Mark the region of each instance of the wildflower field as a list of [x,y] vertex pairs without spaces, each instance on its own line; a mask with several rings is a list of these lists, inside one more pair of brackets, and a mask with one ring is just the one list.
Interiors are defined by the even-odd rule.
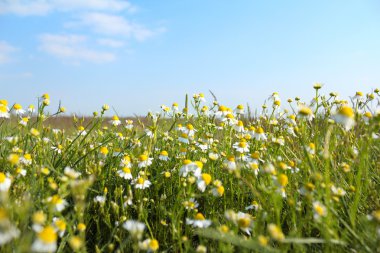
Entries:
[[296,98],[281,101],[279,94],[273,93],[261,108],[251,109],[245,105],[227,107],[212,94],[206,100],[204,94],[195,94],[179,106],[176,102],[171,106],[162,105],[159,113],[149,113],[146,117],[123,120],[116,115],[111,118],[105,116],[113,112],[105,104],[89,121],[73,116],[72,127],[59,128],[48,125],[49,118],[58,118],[65,113],[65,107],[59,107],[56,113],[51,113],[49,95],[45,94],[28,108],[0,99],[0,252],[380,252],[380,130],[379,89],[366,94],[359,92],[345,101],[335,93],[324,94],[320,85],[316,83],[314,99],[309,103]]

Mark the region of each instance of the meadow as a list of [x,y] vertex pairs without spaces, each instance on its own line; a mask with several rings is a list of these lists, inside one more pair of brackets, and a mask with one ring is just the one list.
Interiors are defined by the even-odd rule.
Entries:
[[104,116],[112,113],[108,105],[104,105],[89,118],[64,116],[66,109],[60,106],[55,113],[51,113],[49,94],[43,94],[34,106],[25,107],[0,99],[0,252],[380,252],[380,108],[380,93],[377,89],[366,94],[359,91],[350,98],[341,98],[334,92],[324,94],[320,84],[314,84],[314,100],[306,102],[297,97],[283,101],[276,92],[267,98],[261,108],[252,109],[242,104],[228,108],[212,94],[206,99],[202,93],[187,97],[183,104],[161,105],[161,112],[149,112],[146,116],[123,119],[117,115],[110,117]]

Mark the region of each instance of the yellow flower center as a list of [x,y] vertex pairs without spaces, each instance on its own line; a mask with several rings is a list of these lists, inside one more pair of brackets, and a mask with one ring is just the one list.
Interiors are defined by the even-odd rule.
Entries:
[[123,172],[128,174],[131,173],[130,169],[126,167],[125,167],[121,170],[123,170]]
[[7,109],[5,105],[1,104],[0,105],[0,112],[5,113],[7,112]]
[[299,113],[300,114],[305,116],[312,115],[312,111],[309,107],[303,106],[304,107],[300,108]]
[[104,155],[107,155],[109,152],[107,147],[101,147],[100,149],[100,153]]
[[338,112],[339,114],[349,118],[354,118],[354,112],[352,108],[348,106],[342,106],[339,110]]
[[194,128],[192,124],[188,124],[187,127],[188,130],[193,130]]
[[244,109],[244,106],[240,104],[240,105],[237,106],[237,109],[241,110]]
[[155,239],[151,239],[153,240],[150,240],[149,244],[149,248],[153,251],[154,251],[158,250],[159,246],[159,244],[157,240]]
[[234,156],[230,156],[227,158],[229,160],[227,161],[234,162],[235,160]]
[[188,164],[192,163],[192,161],[188,159],[185,159],[183,162],[184,165],[188,165]]
[[288,177],[284,174],[280,174],[278,177],[278,181],[281,186],[284,187],[288,184]]
[[203,214],[202,213],[198,213],[195,215],[195,219],[198,220],[205,220],[205,218]]
[[56,205],[57,204],[61,204],[63,202],[61,198],[57,195],[54,195],[51,199],[51,203]]
[[138,177],[137,183],[141,185],[144,184],[145,181],[144,178],[140,177],[139,179]]
[[246,228],[250,226],[251,222],[251,220],[247,217],[243,217],[245,218],[240,218],[238,221],[238,226],[241,228]]
[[144,154],[139,156],[139,161],[142,161],[140,162],[148,160],[148,156]]
[[22,106],[19,104],[15,104],[14,107],[15,110],[18,110],[22,109]]
[[318,205],[317,204],[314,208],[315,212],[319,215],[321,216],[324,215],[324,208],[322,206]]
[[4,183],[4,182],[6,179],[6,177],[4,173],[2,172],[0,172],[0,183]]
[[257,133],[262,134],[264,133],[264,129],[261,127],[260,126],[257,130]]
[[46,226],[42,231],[38,233],[38,238],[43,242],[47,244],[48,244],[56,242],[57,238],[57,235],[53,227],[51,226]]
[[164,150],[162,151],[161,151],[160,155],[164,156],[168,156],[168,152]]
[[207,184],[205,185],[209,185],[211,182],[212,178],[210,174],[204,173],[203,172],[202,177],[203,181]]

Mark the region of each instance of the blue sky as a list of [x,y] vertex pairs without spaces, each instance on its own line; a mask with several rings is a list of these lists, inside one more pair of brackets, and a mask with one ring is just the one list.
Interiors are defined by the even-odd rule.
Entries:
[[204,93],[211,103],[212,98],[207,91],[212,90],[223,104],[233,106],[242,103],[257,107],[273,92],[277,91],[283,99],[298,96],[308,101],[313,94],[312,85],[316,82],[324,83],[323,92],[335,91],[345,98],[358,90],[369,92],[380,85],[380,1],[337,0],[333,1],[252,1],[216,1],[184,0],[180,1],[70,0],[0,0],[0,99],[8,99],[10,103],[17,102],[25,106],[36,102],[38,96],[46,92],[51,95],[53,107],[60,99],[69,112],[89,114],[106,103],[114,107],[120,115],[144,114],[149,110],[158,111],[161,104],[184,103],[185,94]]

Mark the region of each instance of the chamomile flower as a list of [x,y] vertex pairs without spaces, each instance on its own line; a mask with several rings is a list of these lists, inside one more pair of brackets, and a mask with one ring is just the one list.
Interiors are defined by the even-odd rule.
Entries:
[[121,226],[125,229],[131,234],[132,238],[138,239],[142,239],[141,238],[146,227],[144,223],[134,220],[128,220]]
[[118,116],[116,115],[114,115],[110,121],[110,122],[113,126],[117,126],[121,124],[121,122]]
[[243,122],[242,122],[240,119],[234,127],[234,129],[238,132],[243,133],[241,132],[245,132],[245,130]]
[[131,169],[127,167],[123,167],[123,168],[117,171],[117,174],[122,178],[129,180],[129,179],[133,179],[133,177],[131,173]]
[[57,212],[60,212],[64,210],[68,204],[66,200],[61,198],[59,195],[54,195],[50,197],[47,200],[54,208]]
[[212,223],[210,220],[205,219],[204,215],[201,213],[197,213],[193,219],[186,218],[186,224],[191,225],[194,227],[199,228],[205,228],[209,227]]
[[243,139],[239,142],[237,142],[233,144],[233,148],[237,151],[235,152],[244,153],[250,152],[249,151],[249,144]]
[[313,216],[316,221],[317,219],[317,221],[321,219],[321,217],[326,217],[327,215],[327,210],[325,206],[321,203],[318,201],[314,201],[312,205],[313,206],[314,216]]
[[235,157],[233,156],[228,156],[226,160],[223,163],[224,168],[225,168],[230,171],[233,171],[237,169],[237,166],[235,161]]
[[214,195],[212,196],[218,197],[222,197],[224,195],[225,189],[223,186],[221,181],[220,180],[216,180],[213,182],[213,186],[214,186],[211,191],[211,193]]
[[58,233],[59,237],[63,237],[63,236],[65,233],[67,224],[66,223],[63,219],[55,217],[53,219],[53,225]]
[[143,154],[139,156],[138,161],[139,161],[138,163],[138,167],[141,168],[145,168],[151,165],[153,160],[154,159],[149,157],[145,154]]
[[244,114],[245,113],[244,110],[244,106],[240,104],[236,107],[235,111],[237,115],[238,114]]
[[121,159],[120,166],[121,166],[129,168],[133,167],[132,166],[131,160],[130,156],[126,155]]
[[193,210],[198,208],[199,204],[194,198],[190,198],[188,201],[184,201],[183,204],[183,205],[185,208],[185,209],[189,210]]
[[334,121],[342,125],[346,131],[348,131],[353,127],[355,126],[355,116],[354,112],[352,108],[348,106],[341,106],[333,116]]
[[44,227],[41,231],[37,233],[37,237],[35,241],[33,242],[32,247],[32,251],[39,252],[55,252],[57,249],[57,240],[58,236],[54,228],[55,227],[49,226]]
[[16,238],[18,238],[20,234],[20,232],[11,222],[8,217],[7,211],[3,208],[0,207],[0,247],[5,244]]
[[261,127],[260,127],[256,129],[253,137],[254,138],[259,141],[266,141],[267,139],[267,137],[265,133],[263,128]]
[[29,119],[29,117],[24,117],[20,119],[19,124],[23,126],[27,126]]
[[20,104],[15,104],[13,107],[14,110],[17,115],[21,115],[25,113],[25,111]]
[[0,118],[9,118],[10,116],[10,114],[6,105],[2,104],[0,104]]
[[198,177],[202,174],[201,173],[203,167],[203,163],[199,161],[193,162],[191,160],[185,159],[181,168],[179,173],[181,177],[187,177],[190,172],[193,176]]
[[251,215],[242,212],[238,212],[237,214],[236,221],[237,224],[240,230],[241,230],[244,232],[249,235],[251,234],[252,226],[253,224]]
[[151,184],[151,182],[147,179],[141,176],[140,176],[131,182],[133,183],[131,184],[134,184],[136,189],[142,189],[149,188]]
[[162,150],[164,151],[161,151],[159,156],[158,159],[162,161],[167,161],[169,160],[168,153],[166,150]]
[[152,239],[148,238],[138,244],[140,249],[149,252],[154,252],[158,250],[159,248],[159,244],[157,240],[156,239]]
[[200,191],[203,192],[205,191],[206,187],[210,184],[212,179],[211,175],[206,173],[202,173],[202,175],[198,178],[197,182],[197,186]]
[[299,107],[298,114],[300,118],[303,118],[309,121],[313,120],[314,116],[313,112],[312,111],[309,107],[306,106],[301,104]]
[[0,172],[0,192],[8,192],[9,189],[11,185],[11,179],[8,177],[2,172]]
[[183,132],[178,139],[178,141],[185,144],[189,144],[190,143],[188,134],[187,134]]

